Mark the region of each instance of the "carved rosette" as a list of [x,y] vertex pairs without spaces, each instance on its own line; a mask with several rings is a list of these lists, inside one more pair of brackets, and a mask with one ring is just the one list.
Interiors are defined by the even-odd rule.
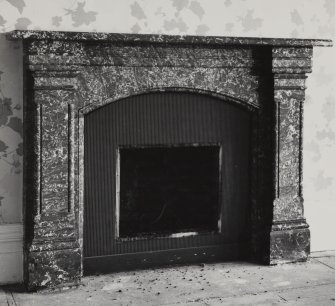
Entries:
[[272,67],[274,82],[275,124],[275,153],[274,182],[275,198],[273,202],[273,218],[272,227],[270,235],[270,263],[273,264],[284,262],[288,262],[306,260],[310,249],[310,235],[307,222],[304,217],[303,207],[302,184],[302,156],[303,106],[305,98],[305,87],[306,73],[311,73],[311,68],[312,48],[289,48],[282,47],[272,49]]

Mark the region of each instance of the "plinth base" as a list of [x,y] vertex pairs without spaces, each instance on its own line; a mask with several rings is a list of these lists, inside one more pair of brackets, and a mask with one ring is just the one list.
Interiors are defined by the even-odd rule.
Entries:
[[302,261],[306,261],[310,252],[310,232],[306,223],[306,228],[291,229],[279,230],[275,230],[270,233],[270,253],[269,264],[273,265],[276,264],[294,262]]

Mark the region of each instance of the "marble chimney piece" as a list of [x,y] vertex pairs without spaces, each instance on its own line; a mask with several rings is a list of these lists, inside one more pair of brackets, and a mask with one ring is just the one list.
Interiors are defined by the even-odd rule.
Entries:
[[182,90],[227,99],[252,113],[252,130],[250,212],[250,228],[251,236],[248,246],[247,259],[270,264],[301,261],[306,260],[310,249],[310,234],[303,210],[302,169],[302,134],[306,76],[311,73],[313,48],[331,46],[332,42],[327,40],[223,37],[182,36],[33,31],[15,31],[7,34],[8,40],[22,40],[24,53],[24,219],[25,226],[24,257],[24,280],[29,290],[44,287],[60,286],[79,283],[83,273],[83,220],[84,140],[84,115],[97,108],[122,98],[143,93]]

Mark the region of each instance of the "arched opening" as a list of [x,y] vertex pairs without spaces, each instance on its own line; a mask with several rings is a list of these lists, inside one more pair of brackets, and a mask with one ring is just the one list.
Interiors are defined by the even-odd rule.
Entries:
[[154,92],[130,97],[110,103],[85,115],[84,124],[85,143],[84,148],[85,189],[84,198],[84,273],[103,272],[168,264],[241,258],[250,239],[250,179],[251,141],[251,112],[226,101],[206,95],[184,92]]

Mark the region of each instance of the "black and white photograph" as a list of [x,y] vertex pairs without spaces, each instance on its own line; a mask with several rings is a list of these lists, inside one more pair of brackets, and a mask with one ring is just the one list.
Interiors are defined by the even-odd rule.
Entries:
[[256,305],[335,305],[335,48],[335,0],[45,0],[0,0],[0,306],[69,306],[146,305],[161,306]]

